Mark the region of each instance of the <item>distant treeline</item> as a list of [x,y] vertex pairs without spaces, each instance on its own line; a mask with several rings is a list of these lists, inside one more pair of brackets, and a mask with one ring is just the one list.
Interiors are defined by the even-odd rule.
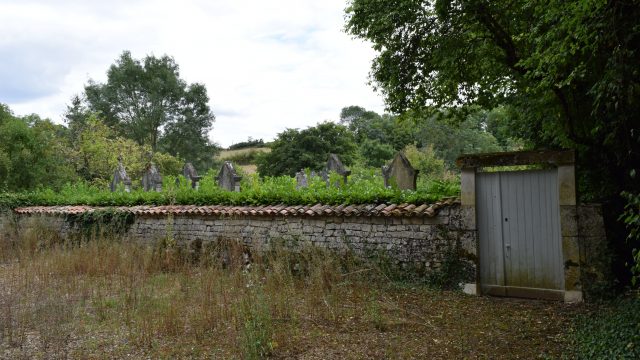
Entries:
[[247,148],[256,147],[261,147],[265,146],[263,139],[252,139],[250,136],[247,141],[240,142],[232,145],[227,148],[230,150],[234,150]]

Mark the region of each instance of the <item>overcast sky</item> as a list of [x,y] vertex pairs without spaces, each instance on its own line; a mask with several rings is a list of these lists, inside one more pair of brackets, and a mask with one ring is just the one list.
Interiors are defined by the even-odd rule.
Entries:
[[198,82],[205,84],[210,98],[210,105],[216,117],[211,139],[223,146],[246,140],[249,136],[269,140],[286,128],[305,128],[326,120],[337,120],[342,106],[357,105],[380,112],[384,109],[382,98],[367,84],[367,76],[374,53],[369,44],[353,39],[343,32],[345,0],[232,0],[172,1],[128,0],[92,1],[72,0],[0,0],[0,102],[8,104],[17,115],[35,113],[62,123],[62,114],[73,95],[80,94],[88,80],[106,81],[106,72],[124,50],[130,50],[136,59],[149,55],[171,55],[179,65],[181,77],[189,83]]

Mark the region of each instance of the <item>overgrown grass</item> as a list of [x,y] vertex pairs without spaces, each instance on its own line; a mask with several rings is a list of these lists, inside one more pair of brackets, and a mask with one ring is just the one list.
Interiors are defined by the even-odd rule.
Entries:
[[267,356],[291,358],[483,358],[547,356],[559,356],[565,344],[559,335],[568,325],[561,306],[545,303],[526,303],[465,296],[458,292],[434,291],[413,282],[397,286],[375,262],[357,260],[348,253],[335,253],[312,247],[299,246],[293,252],[276,243],[259,254],[234,240],[209,239],[198,246],[188,246],[168,237],[151,245],[134,244],[125,238],[93,232],[89,240],[70,243],[59,237],[49,223],[34,218],[15,236],[0,239],[0,358],[261,358]]
[[263,153],[267,153],[271,151],[271,149],[267,147],[251,147],[247,148],[228,150],[222,150],[216,158],[217,160],[224,161],[231,161],[235,164],[242,165],[255,164],[256,160],[259,155]]
[[448,196],[457,196],[459,192],[459,185],[457,181],[448,182],[435,180],[425,180],[420,182],[417,191],[403,191],[385,188],[381,177],[371,170],[363,170],[354,174],[346,185],[338,188],[334,186],[329,187],[319,178],[312,179],[308,188],[296,189],[296,180],[288,176],[260,178],[255,175],[248,175],[243,178],[240,192],[229,192],[219,188],[215,183],[213,172],[206,174],[201,181],[199,191],[192,190],[186,180],[182,178],[179,185],[175,185],[175,177],[164,176],[163,192],[144,192],[139,189],[130,193],[120,192],[111,193],[109,190],[82,183],[67,185],[58,192],[46,189],[17,194],[6,193],[0,194],[0,208],[11,208],[34,205],[78,205],[113,206],[184,204],[205,205],[210,204],[233,205],[254,205],[277,204],[300,205],[321,203],[325,204],[404,203],[430,203]]

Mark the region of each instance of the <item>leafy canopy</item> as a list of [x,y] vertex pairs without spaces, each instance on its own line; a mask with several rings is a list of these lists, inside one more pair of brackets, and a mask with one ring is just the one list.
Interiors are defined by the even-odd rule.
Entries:
[[65,183],[77,179],[71,161],[71,152],[65,137],[67,131],[63,126],[54,124],[49,119],[42,119],[36,115],[20,117],[15,116],[6,105],[0,103],[0,191],[20,191],[41,186],[55,188],[59,188]]
[[371,41],[378,54],[373,62],[371,76],[374,84],[383,94],[390,109],[398,113],[432,107],[453,109],[475,104],[489,110],[504,105],[514,108],[509,126],[512,132],[538,146],[576,147],[580,154],[583,194],[599,197],[619,194],[620,189],[640,187],[628,176],[629,170],[640,166],[639,126],[640,102],[640,72],[637,67],[640,62],[640,4],[636,1],[603,1],[525,0],[503,1],[468,0],[352,0],[346,10],[346,28],[352,35]]
[[353,163],[356,153],[356,146],[353,135],[345,126],[335,124],[331,122],[324,122],[314,127],[310,127],[304,130],[288,129],[279,134],[271,146],[272,151],[261,155],[258,161],[258,172],[263,176],[295,175],[297,171],[307,168],[314,170],[320,170],[324,168],[330,153],[336,153],[345,165]]
[[[122,136],[132,139],[140,145],[149,145],[154,151],[159,149],[174,155],[178,155],[202,168],[210,166],[216,149],[207,137],[215,118],[208,105],[209,99],[204,85],[196,83],[188,84],[180,78],[179,68],[174,59],[166,55],[161,57],[147,56],[141,60],[133,59],[130,52],[125,51],[107,72],[107,82],[103,84],[91,81],[85,87],[86,103],[89,111],[99,113],[104,119],[105,124],[114,129]],[[74,127],[74,122],[78,121],[79,104],[74,103],[74,107],[70,109],[68,118],[70,127]]]

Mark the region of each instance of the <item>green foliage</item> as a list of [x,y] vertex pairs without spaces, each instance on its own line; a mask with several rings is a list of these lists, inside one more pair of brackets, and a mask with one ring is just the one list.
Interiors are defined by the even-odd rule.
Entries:
[[18,194],[8,193],[0,193],[0,206],[7,208],[35,205],[80,205],[105,206],[162,205],[173,204],[192,205],[265,205],[272,204],[305,205],[320,203],[329,204],[422,203],[430,203],[449,196],[457,196],[459,192],[459,182],[426,181],[420,184],[417,191],[402,191],[384,188],[383,179],[375,169],[355,169],[346,186],[339,188],[329,187],[319,178],[311,180],[309,187],[297,190],[295,179],[287,176],[261,178],[256,175],[245,175],[241,183],[241,192],[229,192],[219,188],[214,181],[214,170],[207,173],[201,181],[199,190],[195,192],[185,180],[176,186],[174,176],[164,176],[163,192],[144,192],[139,189],[130,193],[120,192],[111,193],[107,188],[83,183],[65,185],[58,193],[47,188]]
[[372,140],[370,139],[366,139],[359,145],[360,156],[364,165],[379,168],[394,157],[395,152],[394,148],[390,145],[382,142],[376,139]]
[[[104,117],[106,125],[114,129],[122,136],[133,140],[140,145],[149,145],[154,151],[160,149],[175,156],[181,156],[198,168],[203,169],[210,167],[217,149],[209,140],[208,133],[215,118],[208,105],[209,99],[204,85],[196,83],[188,85],[179,75],[179,68],[174,59],[166,55],[159,58],[147,56],[142,60],[133,59],[129,51],[125,51],[107,73],[107,82],[102,84],[91,81],[85,88],[86,103],[89,111],[97,112]],[[71,128],[79,127],[78,123],[83,121],[81,105],[76,100],[66,115]]]
[[42,119],[35,115],[17,117],[12,114],[8,107],[0,104],[0,190],[17,191],[32,189],[39,186],[58,188],[63,184],[76,179],[75,173],[70,161],[71,151],[65,138],[66,129],[59,125],[54,124],[48,119]]
[[301,169],[308,168],[315,170],[319,170],[325,167],[329,154],[333,153],[337,154],[346,166],[354,162],[356,153],[356,147],[352,133],[346,127],[329,122],[325,122],[303,130],[288,129],[278,135],[271,147],[273,151],[261,155],[258,159],[258,172],[263,176],[272,176],[287,175],[292,176]]
[[414,168],[420,171],[419,176],[435,179],[443,179],[447,174],[445,167],[444,160],[437,158],[432,145],[422,149],[417,149],[416,145],[408,145],[403,151],[408,160]]
[[122,235],[126,233],[135,220],[135,216],[131,213],[108,208],[77,214],[67,214],[65,220],[73,228],[79,230],[81,236],[86,240],[107,236],[111,236]]
[[578,149],[582,194],[592,198],[617,197],[622,190],[639,189],[639,184],[628,176],[629,170],[640,165],[640,95],[640,73],[633,64],[640,63],[640,4],[636,1],[603,1],[597,0],[575,1],[540,1],[518,0],[509,2],[476,0],[352,0],[346,10],[346,28],[349,33],[372,42],[378,54],[372,64],[372,78],[376,88],[382,92],[390,109],[397,113],[428,108],[438,111],[444,107],[461,110],[466,106],[476,105],[487,110],[502,107],[509,110],[508,125],[510,136],[506,136],[498,126],[491,125],[500,135],[502,146],[509,144],[506,138],[514,136],[526,139],[529,144],[539,147],[574,147]]
[[241,335],[241,347],[244,353],[244,359],[260,359],[270,355],[274,348],[272,319],[269,304],[265,298],[264,292],[260,286],[255,284],[249,284],[249,289],[239,305],[239,310],[240,318],[242,322],[240,331]]
[[[359,145],[363,163],[372,166],[379,166],[393,157],[394,150],[399,151],[410,145],[414,145],[418,148],[425,148],[432,147],[435,157],[444,160],[445,167],[451,170],[456,170],[455,159],[462,154],[466,154],[512,150],[521,146],[517,138],[508,136],[502,127],[495,125],[497,119],[509,118],[505,111],[501,109],[490,111],[475,108],[471,109],[460,119],[458,114],[448,110],[436,111],[414,111],[406,112],[399,116],[393,116],[386,114],[381,116],[374,112],[355,106],[343,108],[340,122],[348,126],[350,130],[354,132],[355,138]],[[501,137],[500,142],[493,133]]]
[[[118,162],[118,156],[123,155],[123,163],[134,185],[138,185],[137,179],[141,178],[148,160],[147,154],[152,150],[149,146],[142,146],[131,140],[117,136],[112,129],[107,126],[94,115],[89,115],[80,131],[78,129],[76,144],[73,153],[72,161],[77,171],[85,181],[104,187],[110,182]],[[182,160],[165,153],[155,152],[152,159],[158,167],[161,174],[181,174],[183,164]]]
[[637,285],[638,280],[640,280],[640,194],[635,194],[624,192],[622,196],[626,198],[627,202],[625,206],[625,210],[620,218],[627,227],[628,231],[628,235],[627,240],[631,245],[633,249],[632,254],[634,262],[631,266],[631,271],[633,275],[632,280],[633,285]]
[[633,298],[617,300],[602,306],[598,311],[587,315],[579,316],[575,322],[571,332],[571,338],[574,348],[570,350],[571,358],[584,359],[635,359],[640,358],[640,300],[635,295]]
[[228,147],[228,150],[235,150],[247,148],[258,147],[264,147],[265,145],[263,139],[253,139],[252,137],[248,137],[247,141],[237,143],[232,145]]

